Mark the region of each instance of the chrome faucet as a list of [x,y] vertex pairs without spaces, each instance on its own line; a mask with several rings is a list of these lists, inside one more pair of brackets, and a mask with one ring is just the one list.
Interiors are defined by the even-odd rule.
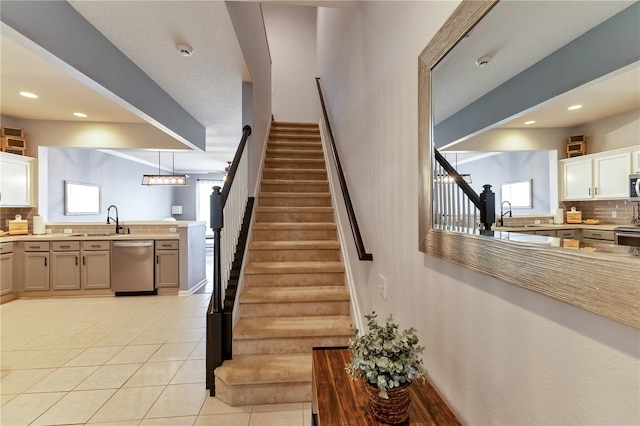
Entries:
[[[123,228],[119,225],[118,209],[115,205],[111,205],[108,207],[107,214],[107,219],[106,223],[108,224],[112,223],[109,221],[111,220],[115,221],[115,233],[118,235]],[[114,219],[110,217],[110,213],[111,207],[115,209],[116,218]]]
[[[500,226],[504,226],[504,219],[503,221],[504,216],[508,213],[510,218],[511,216],[512,218],[512,210],[511,203],[508,201],[503,201],[501,205],[501,214],[499,222],[500,222]],[[503,211],[503,208],[505,203],[508,204],[509,208],[509,210],[507,211]]]

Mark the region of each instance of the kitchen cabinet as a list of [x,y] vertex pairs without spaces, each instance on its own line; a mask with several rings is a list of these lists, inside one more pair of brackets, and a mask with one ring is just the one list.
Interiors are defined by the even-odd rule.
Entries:
[[49,290],[50,284],[49,263],[50,265],[49,242],[33,243],[25,243],[24,264],[24,291],[45,290]]
[[13,243],[0,243],[0,295],[8,294],[13,292]]
[[55,290],[75,290],[80,289],[80,260],[79,241],[57,242],[52,242],[51,277],[52,288]]
[[35,178],[35,159],[19,155],[0,152],[0,207],[32,207],[36,205],[35,188],[36,183]]
[[573,229],[564,229],[560,230],[557,230],[556,235],[559,238],[568,239],[572,239],[576,238],[578,234],[577,230]]
[[640,173],[640,149],[639,149],[632,152],[632,173]]
[[81,280],[83,289],[107,289],[111,287],[110,278],[110,241],[83,241],[82,244]]
[[608,231],[589,229],[583,229],[582,234],[582,241],[592,241],[596,240],[600,242],[614,242],[615,238],[615,234],[614,231]]
[[632,154],[631,149],[610,151],[561,160],[563,195],[563,200],[621,199],[628,198],[628,176],[631,172]]
[[545,236],[552,237],[556,237],[557,235],[556,231],[554,230],[537,230],[539,231],[535,231],[535,235]]
[[171,287],[179,287],[179,241],[175,240],[158,240],[156,243],[156,268],[155,272],[156,288]]

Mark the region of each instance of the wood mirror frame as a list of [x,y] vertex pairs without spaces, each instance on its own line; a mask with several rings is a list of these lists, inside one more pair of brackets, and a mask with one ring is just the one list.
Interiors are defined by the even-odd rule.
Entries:
[[434,160],[432,143],[433,127],[431,111],[431,70],[491,9],[498,1],[463,0],[419,56],[418,118],[419,168],[419,250],[424,253],[489,275],[511,284],[531,290],[569,304],[640,329],[640,258],[636,257],[558,248],[540,245],[509,242],[484,236],[451,232],[433,228],[432,205],[432,164]]

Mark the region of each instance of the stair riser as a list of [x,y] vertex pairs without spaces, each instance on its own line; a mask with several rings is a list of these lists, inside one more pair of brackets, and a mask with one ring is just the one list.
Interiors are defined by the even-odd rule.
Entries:
[[265,169],[271,169],[275,168],[284,169],[312,169],[325,170],[324,160],[300,160],[296,159],[282,160],[275,160],[265,159]]
[[249,261],[262,262],[275,262],[298,261],[341,261],[341,254],[339,249],[315,249],[293,250],[249,250]]
[[248,286],[258,286],[262,287],[269,286],[277,286],[281,287],[294,286],[345,286],[344,272],[328,272],[320,274],[298,274],[294,273],[290,274],[257,274],[245,275],[245,284]]
[[259,206],[272,207],[331,207],[331,201],[330,197],[259,197]]
[[295,180],[320,180],[327,181],[327,175],[326,170],[322,169],[314,170],[313,171],[305,170],[286,169],[274,170],[266,169],[266,167],[263,171],[263,178],[266,179]]
[[307,316],[332,315],[349,315],[350,311],[349,301],[314,301],[310,302],[289,302],[267,303],[240,303],[240,315],[243,317],[263,317],[294,316],[298,317]]
[[332,212],[258,212],[256,215],[256,222],[325,222],[334,222],[334,217]]
[[233,354],[267,354],[290,353],[302,353],[311,352],[313,347],[324,346],[348,346],[350,336],[326,336],[324,337],[302,337],[280,338],[258,339],[245,339],[239,340],[233,339]]
[[260,229],[254,229],[252,235],[253,241],[284,241],[333,240],[337,240],[337,230],[315,229],[306,229],[302,230],[298,229],[276,229],[272,230]]
[[319,142],[321,139],[319,135],[305,134],[297,135],[299,134],[291,134],[279,133],[275,135],[271,134],[268,141],[291,141],[314,142]]
[[259,189],[263,192],[288,192],[294,193],[325,192],[329,192],[329,187],[328,183],[262,183]]
[[311,402],[311,381],[305,382],[265,384],[233,385],[228,385],[221,380],[217,378],[215,380],[216,398],[230,406],[244,406],[306,402]]
[[285,150],[275,149],[277,150],[268,149],[266,155],[266,159],[269,160],[280,158],[293,159],[308,159],[323,160],[324,156],[322,151],[317,152],[309,150]]
[[306,143],[291,141],[269,141],[267,147],[269,149],[282,149],[302,151],[313,151],[322,150],[322,146],[320,142],[304,142]]

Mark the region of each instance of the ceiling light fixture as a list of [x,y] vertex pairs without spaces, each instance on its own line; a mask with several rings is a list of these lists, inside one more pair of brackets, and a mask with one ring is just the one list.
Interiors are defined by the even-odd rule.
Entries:
[[35,94],[30,92],[22,91],[18,93],[24,97],[32,99],[37,99],[38,97],[39,96]]
[[74,112],[73,115],[80,118],[87,118],[87,114],[86,114],[79,112]]
[[536,123],[536,121],[534,120],[530,120],[523,123],[526,125],[531,125]]
[[148,186],[189,186],[189,176],[185,174],[175,174],[175,153],[173,153],[173,158],[172,175],[162,175],[160,171],[160,151],[158,151],[158,175],[143,175],[141,184]]
[[576,110],[582,108],[582,105],[576,104],[578,105],[573,105],[569,107],[568,106],[568,110]]
[[490,56],[485,56],[478,58],[476,61],[476,65],[479,67],[486,67],[492,59],[492,57]]
[[190,46],[186,44],[178,44],[177,43],[176,48],[181,56],[187,57],[191,56],[193,53],[193,48]]

